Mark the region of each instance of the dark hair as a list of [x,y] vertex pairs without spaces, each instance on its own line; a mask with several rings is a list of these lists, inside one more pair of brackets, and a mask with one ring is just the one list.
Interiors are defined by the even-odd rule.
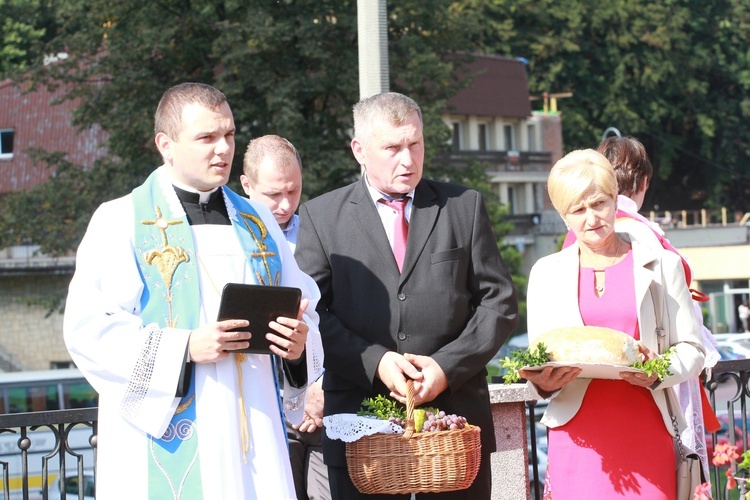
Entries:
[[597,147],[597,151],[604,155],[610,162],[615,171],[619,194],[630,197],[641,191],[645,183],[649,183],[653,175],[653,168],[642,143],[633,137],[613,137],[605,138]]
[[220,91],[209,85],[201,83],[187,82],[172,87],[163,94],[155,113],[155,134],[162,132],[176,141],[181,129],[182,110],[189,104],[197,103],[210,110],[214,110],[227,101],[226,96]]

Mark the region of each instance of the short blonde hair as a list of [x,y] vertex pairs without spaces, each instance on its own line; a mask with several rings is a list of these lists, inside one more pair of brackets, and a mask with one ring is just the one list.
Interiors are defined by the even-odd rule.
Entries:
[[285,172],[291,169],[299,169],[301,172],[302,164],[300,156],[297,150],[290,141],[277,135],[265,135],[252,140],[249,144],[243,159],[243,173],[248,177],[251,186],[255,186],[258,179],[258,171],[265,157],[270,156],[273,160],[277,168]]
[[553,205],[561,215],[567,214],[570,208],[582,200],[585,194],[593,188],[598,190],[615,200],[618,193],[617,181],[614,170],[607,158],[600,153],[592,149],[585,149],[570,152],[556,163],[551,170],[547,184],[548,192]]

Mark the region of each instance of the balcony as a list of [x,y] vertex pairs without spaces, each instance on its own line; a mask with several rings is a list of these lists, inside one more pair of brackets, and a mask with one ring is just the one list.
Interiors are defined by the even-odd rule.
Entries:
[[468,151],[462,150],[460,151],[452,151],[440,157],[440,161],[446,162],[461,167],[473,162],[481,162],[487,164],[487,170],[489,174],[495,174],[499,172],[549,172],[552,166],[550,152],[529,152],[525,151],[521,152],[507,151],[478,151],[474,150]]
[[[67,494],[77,494],[69,488],[85,483],[83,479],[86,474],[96,473],[94,467],[96,448],[97,408],[10,414],[0,415],[0,465],[2,472],[3,498],[41,499],[58,498],[50,496],[50,490],[60,484],[67,484]],[[536,463],[535,457],[544,455],[536,447],[538,441],[535,436],[538,426],[528,426],[527,421],[535,422],[539,412],[528,390],[521,384],[504,385],[492,383],[490,390],[493,418],[497,439],[497,451],[492,455],[493,485],[492,499],[514,500],[541,499],[543,477],[537,477],[541,463]],[[712,377],[706,384],[712,406],[722,415],[726,415],[728,429],[725,436],[712,435],[713,442],[729,441],[748,450],[747,425],[748,400],[750,396],[750,359],[729,361],[720,361],[713,370]],[[724,488],[726,467],[712,466],[710,479],[714,487],[714,499],[729,500],[729,491]],[[81,490],[78,498],[84,498]]]
[[57,257],[53,257],[40,253],[38,245],[20,245],[0,249],[0,275],[37,274],[72,274],[75,266],[75,253],[71,251],[66,255]]

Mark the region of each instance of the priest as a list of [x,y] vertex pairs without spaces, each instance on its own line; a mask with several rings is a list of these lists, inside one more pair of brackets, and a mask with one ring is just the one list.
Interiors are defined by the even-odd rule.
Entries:
[[[103,204],[94,213],[78,252],[64,317],[64,336],[70,355],[99,394],[97,498],[117,498],[125,491],[133,498],[184,499],[232,498],[241,499],[296,499],[289,463],[284,418],[299,423],[303,414],[306,384],[322,373],[323,357],[315,308],[320,295],[314,280],[300,271],[277,223],[265,205],[247,200],[226,188],[235,148],[235,123],[225,94],[206,84],[184,83],[165,91],[155,114],[155,141],[164,161],[132,194]],[[298,315],[270,322],[266,331],[248,331],[246,319],[216,320],[223,285],[229,282],[300,288],[303,297]],[[251,336],[262,336],[271,342],[271,351],[280,357],[285,387],[283,400],[279,397],[274,356],[241,353]]]

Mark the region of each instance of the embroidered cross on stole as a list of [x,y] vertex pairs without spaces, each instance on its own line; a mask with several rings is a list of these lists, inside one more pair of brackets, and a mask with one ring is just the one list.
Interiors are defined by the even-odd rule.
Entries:
[[[135,231],[136,255],[144,284],[141,305],[143,321],[151,334],[134,369],[133,376],[123,403],[123,412],[139,412],[139,403],[146,397],[160,337],[165,327],[188,329],[198,328],[201,300],[193,237],[186,216],[172,187],[170,178],[165,168],[161,167],[151,174],[144,184],[133,191],[133,203],[135,211]],[[188,392],[181,400],[164,436],[149,436],[148,448],[149,474],[149,498],[198,499],[202,498],[195,398],[195,375],[193,371]],[[230,220],[258,284],[277,285],[281,282],[281,264],[275,240],[268,238],[267,229],[248,201],[225,187],[223,193]],[[245,354],[236,354],[242,442],[242,448],[247,452],[249,444],[249,434],[242,396],[242,362],[245,358]]]

